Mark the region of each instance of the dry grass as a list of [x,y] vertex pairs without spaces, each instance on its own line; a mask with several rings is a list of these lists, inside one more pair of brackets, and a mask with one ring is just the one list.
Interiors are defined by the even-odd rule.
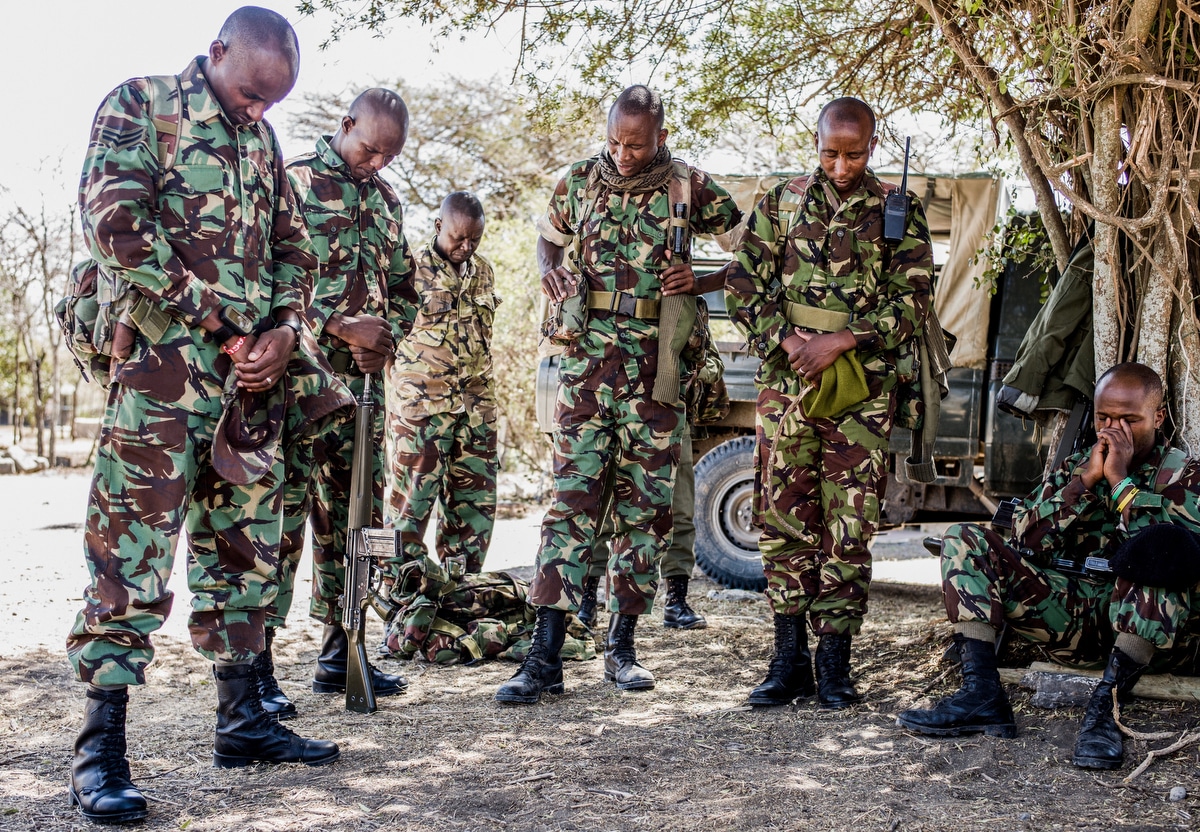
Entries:
[[[150,830],[701,830],[1196,829],[1194,797],[1172,804],[1165,798],[1172,785],[1200,794],[1197,747],[1158,762],[1132,786],[1121,786],[1122,771],[1097,775],[1076,769],[1069,761],[1079,711],[1030,711],[1025,692],[1011,690],[1021,727],[1017,740],[978,737],[939,742],[906,734],[894,726],[895,713],[919,701],[938,674],[945,630],[935,589],[880,584],[854,658],[866,703],[845,713],[824,712],[807,702],[795,708],[754,711],[742,706],[747,690],[759,681],[771,648],[765,602],[715,602],[701,596],[711,583],[695,581],[696,606],[709,617],[709,630],[679,633],[650,622],[640,631],[640,657],[660,678],[654,692],[619,694],[603,682],[599,660],[567,666],[567,692],[536,707],[500,707],[490,694],[514,670],[511,664],[452,667],[384,664],[410,678],[409,693],[385,700],[371,717],[346,713],[339,698],[316,697],[306,688],[318,647],[318,625],[298,621],[278,640],[280,677],[302,713],[291,725],[305,735],[335,739],[342,745],[342,760],[324,769],[287,766],[218,771],[210,766],[215,697],[207,665],[183,643],[162,643],[149,685],[133,693],[130,712],[130,756],[134,777],[151,801]],[[87,827],[67,805],[64,785],[84,699],[61,656],[40,652],[0,664],[0,830],[62,830]],[[1197,724],[1200,706],[1140,702],[1125,713],[1135,727],[1176,730]],[[1144,755],[1142,744],[1128,741],[1130,766]],[[956,684],[953,672],[930,692],[942,695]]]

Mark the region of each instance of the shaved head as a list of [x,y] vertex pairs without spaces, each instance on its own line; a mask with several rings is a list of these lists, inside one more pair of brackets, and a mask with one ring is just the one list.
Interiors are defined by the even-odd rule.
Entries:
[[871,107],[861,100],[851,97],[843,97],[831,101],[822,108],[817,121],[818,132],[824,129],[836,126],[856,124],[866,126],[869,136],[874,136],[876,131],[876,117]]
[[632,116],[648,116],[654,120],[654,130],[661,130],[665,122],[665,113],[661,95],[644,85],[635,85],[625,89],[618,97],[610,109],[608,117],[610,124],[616,114]]
[[470,220],[484,220],[484,209],[479,199],[473,193],[462,191],[450,193],[441,203],[440,212],[442,217],[454,214]]
[[409,119],[408,107],[400,95],[393,90],[382,88],[372,88],[361,93],[352,103],[348,112],[349,117],[357,121],[366,116],[388,121],[397,130],[407,134]]
[[254,6],[245,6],[234,11],[224,22],[217,39],[231,53],[244,56],[259,50],[267,50],[286,59],[295,73],[299,67],[299,46],[296,34],[286,19],[274,11]]
[[1155,371],[1146,365],[1135,362],[1125,362],[1114,366],[1101,375],[1096,384],[1097,391],[1111,382],[1119,382],[1125,385],[1133,386],[1140,390],[1148,403],[1152,404],[1155,409],[1162,406],[1164,392],[1161,379]]

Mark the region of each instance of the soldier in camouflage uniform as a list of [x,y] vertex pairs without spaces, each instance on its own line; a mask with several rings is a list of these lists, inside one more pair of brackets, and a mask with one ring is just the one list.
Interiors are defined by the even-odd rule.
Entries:
[[[866,611],[870,571],[869,540],[877,524],[886,477],[886,455],[897,404],[896,386],[915,369],[904,357],[908,343],[920,334],[929,299],[933,264],[928,229],[919,202],[912,197],[903,241],[892,245],[883,239],[883,203],[888,189],[867,166],[876,143],[874,114],[864,102],[844,97],[827,104],[820,114],[815,142],[820,164],[814,174],[785,183],[766,194],[752,214],[726,286],[728,311],[762,361],[757,380],[756,523],[763,528],[760,545],[775,628],[775,654],[764,682],[749,695],[751,705],[781,705],[814,692],[805,616],[820,639],[816,654],[818,697],[822,707],[843,708],[859,700],[849,676],[850,646]],[[840,381],[859,363],[866,388],[859,399],[839,402],[837,410],[819,411],[801,396],[806,387],[829,389],[834,378]]]
[[[1195,672],[1200,640],[1200,551],[1193,534],[1200,532],[1200,464],[1167,445],[1159,430],[1164,418],[1161,380],[1149,367],[1129,362],[1110,369],[1096,385],[1095,412],[1096,443],[1090,450],[1070,456],[1039,490],[1027,497],[1015,511],[1012,538],[974,524],[951,525],[943,539],[942,568],[945,603],[962,663],[963,683],[959,691],[931,708],[901,712],[898,724],[922,734],[949,736],[978,732],[1005,737],[1015,736],[1015,721],[997,671],[995,647],[1002,626],[1042,645],[1055,661],[1072,667],[1105,667],[1104,675],[1088,706],[1074,750],[1074,763],[1085,768],[1116,768],[1122,763],[1122,740],[1112,714],[1114,692],[1124,701],[1146,666]],[[1115,574],[1084,565],[1089,556],[1106,560]]]
[[[408,110],[396,92],[376,87],[357,96],[333,135],[319,138],[315,150],[290,161],[286,168],[321,267],[312,273],[306,321],[325,356],[356,398],[361,398],[366,374],[373,374],[372,396],[375,400],[373,526],[382,526],[385,475],[383,371],[397,343],[410,328],[414,316],[413,261],[403,230],[403,212],[394,191],[378,174],[402,151],[407,137]],[[277,627],[283,626],[290,608],[296,571],[303,549],[305,521],[310,519],[313,531],[313,592],[309,614],[326,625],[312,685],[316,693],[344,693],[349,645],[340,621],[355,427],[352,420],[315,438],[298,435],[303,414],[293,409],[287,433],[286,484],[279,595],[267,619],[267,648]],[[269,649],[257,658],[263,707],[284,720],[295,715],[295,708],[276,683]],[[369,666],[376,696],[402,693],[407,682]]]
[[467,573],[480,573],[495,523],[497,463],[496,406],[490,347],[495,310],[499,303],[491,265],[476,252],[484,231],[485,219],[482,205],[472,193],[456,192],[446,196],[435,222],[435,238],[418,252],[414,283],[420,301],[412,332],[399,343],[389,377],[389,416],[394,443],[389,520],[401,535],[405,562],[428,555],[423,538],[435,503],[439,506],[435,548],[439,559],[446,564],[454,558]]
[[[562,354],[554,439],[554,499],[542,525],[542,539],[529,601],[538,608],[532,647],[519,672],[495,693],[499,702],[536,704],[544,690],[555,693],[563,691],[561,655],[566,611],[577,609],[600,521],[603,479],[610,466],[615,469],[615,533],[609,566],[611,615],[605,654],[605,677],[625,691],[652,688],[654,676],[637,663],[633,637],[638,616],[649,613],[656,589],[657,564],[670,541],[672,492],[683,427],[683,403],[667,404],[652,398],[660,356],[658,313],[660,295],[702,293],[712,287],[697,279],[688,263],[672,263],[668,235],[672,214],[670,181],[678,169],[667,148],[661,98],[642,85],[625,89],[609,112],[606,150],[596,157],[573,165],[557,187],[545,217],[539,223],[538,252],[543,291],[557,304],[579,291],[574,273],[563,265],[565,249],[577,241],[577,268],[588,297],[588,327]],[[722,233],[737,224],[741,216],[732,199],[703,172],[686,167],[691,196],[686,225],[693,233]],[[685,377],[689,370],[685,357],[678,370]],[[723,271],[708,282],[724,281]]]
[[[247,6],[231,15],[208,51],[167,83],[181,96],[175,166],[164,172],[159,164],[163,136],[150,117],[149,78],[132,79],[109,93],[96,114],[80,186],[81,223],[92,256],[169,314],[171,323],[157,340],[125,328],[114,346],[114,369],[87,512],[84,548],[92,580],[66,646],[79,680],[89,683],[83,728],[76,742],[69,796],[89,821],[138,821],[147,815],[145,798],[132,783],[125,753],[126,686],[142,684],[153,653],[151,634],[161,626],[173,602],[167,586],[181,527],[189,529],[189,584],[195,593],[189,626],[195,648],[213,662],[219,704],[213,762],[223,768],[258,761],[327,764],[340,755],[335,743],[302,739],[268,717],[259,704],[251,661],[264,647],[264,609],[274,597],[278,556],[282,463],[276,454],[264,476],[251,486],[234,485],[215,474],[211,451],[227,374],[234,372],[242,391],[262,393],[279,384],[297,340],[303,272],[316,265],[283,168],[278,142],[262,114],[291,90],[298,70],[298,45],[291,27],[276,13]],[[238,335],[242,315],[253,323],[252,333]]]

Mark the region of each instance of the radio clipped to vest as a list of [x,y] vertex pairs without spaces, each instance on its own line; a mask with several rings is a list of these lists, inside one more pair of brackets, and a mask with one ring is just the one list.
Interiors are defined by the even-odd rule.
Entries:
[[890,192],[886,197],[883,208],[883,236],[886,241],[893,244],[898,244],[902,242],[905,236],[910,205],[907,188],[907,180],[911,143],[911,137],[906,137],[904,164],[901,184],[899,188]]

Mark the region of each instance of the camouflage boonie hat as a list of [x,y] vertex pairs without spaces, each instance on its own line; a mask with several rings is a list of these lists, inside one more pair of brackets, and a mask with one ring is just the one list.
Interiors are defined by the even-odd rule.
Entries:
[[543,323],[543,336],[552,343],[560,345],[567,345],[575,341],[587,330],[588,318],[588,289],[586,280],[579,276],[576,283],[577,292],[558,304],[553,304],[550,318]]
[[287,390],[281,382],[265,392],[249,392],[237,387],[236,374],[231,367],[222,397],[222,414],[217,426],[212,448],[212,463],[215,470],[225,481],[237,485],[249,485],[258,481],[269,469],[274,458],[278,454],[285,418]]

